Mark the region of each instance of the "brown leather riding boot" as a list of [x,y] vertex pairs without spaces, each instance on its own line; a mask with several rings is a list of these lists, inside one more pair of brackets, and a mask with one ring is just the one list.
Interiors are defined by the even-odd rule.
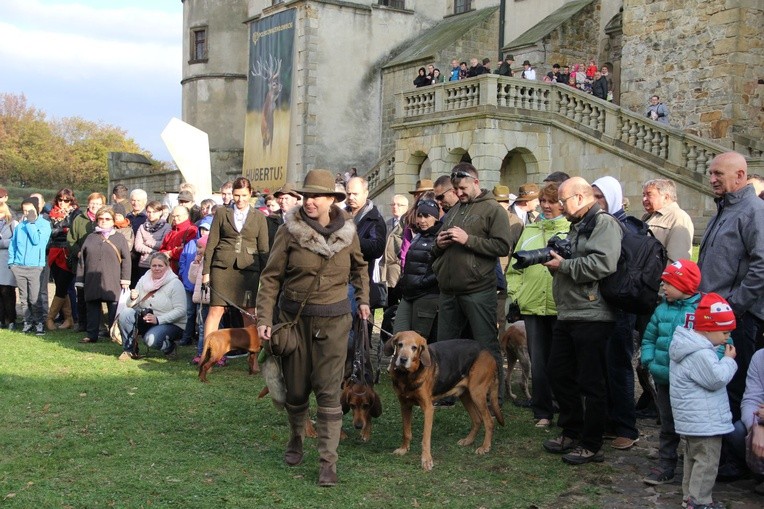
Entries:
[[59,328],[62,329],[71,329],[74,325],[72,315],[72,311],[71,302],[68,296],[64,298],[63,305],[60,312],[64,315],[64,320]]
[[342,423],[342,407],[318,407],[317,419],[318,449],[320,461],[318,484],[321,487],[328,487],[335,486],[338,482],[336,470],[337,457],[337,449],[340,438]]
[[54,320],[58,314],[61,310],[65,299],[60,297],[54,296],[54,297],[50,305],[49,310],[46,321],[46,328],[49,330],[56,330],[57,328]]
[[305,422],[308,417],[308,402],[304,405],[299,407],[295,407],[288,404],[284,405],[287,411],[290,428],[290,438],[284,454],[284,461],[289,466],[295,466],[301,463],[303,458],[303,438]]

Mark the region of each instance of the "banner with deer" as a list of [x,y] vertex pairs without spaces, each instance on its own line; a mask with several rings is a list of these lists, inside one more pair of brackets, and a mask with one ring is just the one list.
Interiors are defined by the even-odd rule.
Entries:
[[248,84],[248,98],[244,146],[243,175],[250,179],[255,189],[273,192],[286,182],[289,145],[291,96],[293,72],[295,9],[290,9],[250,23],[250,46]]

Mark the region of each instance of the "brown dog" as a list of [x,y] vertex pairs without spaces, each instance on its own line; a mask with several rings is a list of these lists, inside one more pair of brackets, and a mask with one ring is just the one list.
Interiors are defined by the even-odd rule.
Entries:
[[208,382],[207,377],[207,373],[215,363],[225,356],[226,353],[232,350],[239,349],[247,350],[249,352],[248,361],[250,374],[256,373],[254,367],[256,363],[258,354],[261,348],[261,342],[258,334],[256,325],[251,325],[244,328],[236,328],[216,330],[205,337],[204,347],[199,364],[199,379],[203,382]]
[[511,388],[511,377],[516,363],[519,361],[521,370],[520,386],[526,398],[530,400],[531,396],[528,388],[531,368],[531,364],[528,351],[526,331],[524,321],[520,320],[510,324],[502,336],[500,342],[501,348],[505,353],[507,358],[508,366],[505,382],[506,392],[513,401],[517,399]]
[[371,385],[359,383],[347,379],[343,384],[343,390],[341,396],[341,403],[344,415],[352,410],[353,420],[353,424],[355,428],[361,430],[361,437],[362,441],[366,442],[370,439],[372,428],[372,418],[377,418],[381,416],[382,412],[382,407],[380,398]]
[[494,425],[487,403],[490,398],[491,409],[500,424],[504,426],[504,419],[497,400],[499,392],[496,361],[490,352],[482,348],[476,341],[460,339],[436,342],[428,346],[425,338],[413,331],[405,331],[392,336],[385,345],[385,355],[392,355],[389,369],[394,389],[400,402],[403,424],[403,443],[393,454],[404,455],[409,451],[412,436],[411,423],[413,405],[421,406],[424,415],[421,464],[423,469],[429,471],[434,467],[431,452],[431,437],[434,413],[433,401],[448,396],[458,396],[471,417],[472,426],[467,436],[457,442],[464,447],[473,443],[482,421],[485,431],[484,441],[475,454],[485,454],[490,451]]

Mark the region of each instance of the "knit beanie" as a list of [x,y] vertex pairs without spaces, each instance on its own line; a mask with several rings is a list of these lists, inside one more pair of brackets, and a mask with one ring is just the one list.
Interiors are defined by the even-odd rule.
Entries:
[[684,294],[693,295],[697,293],[701,279],[701,275],[700,270],[697,264],[689,260],[681,259],[666,267],[660,278],[666,283],[671,285]]
[[708,293],[702,297],[695,312],[694,329],[698,331],[733,331],[736,327],[736,321],[735,316],[729,305],[725,299],[716,293]]
[[439,207],[438,207],[437,203],[429,199],[425,199],[420,201],[417,206],[417,213],[429,215],[438,219],[440,215]]

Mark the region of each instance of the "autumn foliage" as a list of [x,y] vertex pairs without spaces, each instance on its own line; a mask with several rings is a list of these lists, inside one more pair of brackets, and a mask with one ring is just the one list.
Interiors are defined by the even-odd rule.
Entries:
[[120,128],[106,124],[87,120],[78,117],[48,118],[44,112],[27,104],[25,95],[0,94],[0,182],[9,185],[55,188],[66,187],[104,189],[108,180],[108,152],[125,152],[142,153],[151,159],[151,154],[144,150]]

